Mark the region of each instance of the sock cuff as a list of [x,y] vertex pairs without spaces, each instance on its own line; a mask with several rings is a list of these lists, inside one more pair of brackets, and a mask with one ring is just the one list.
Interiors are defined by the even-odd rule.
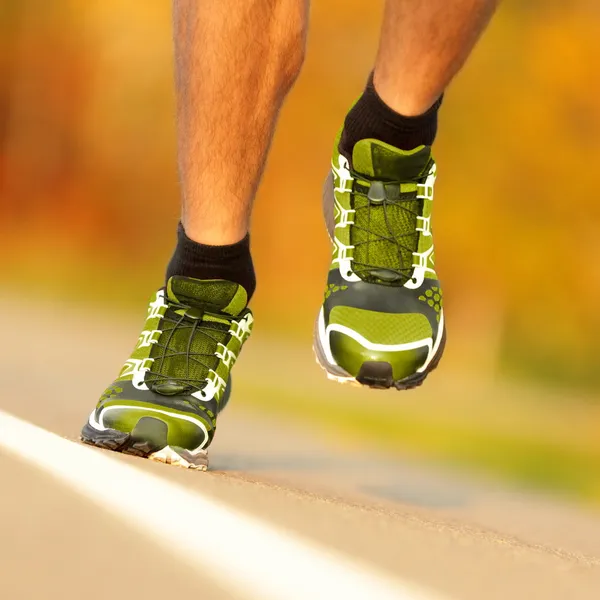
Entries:
[[375,139],[403,150],[411,150],[422,145],[431,146],[435,139],[437,132],[438,111],[443,101],[443,95],[422,115],[408,117],[396,112],[384,102],[375,89],[374,80],[374,74],[372,72],[362,95],[346,116],[342,135],[339,146],[339,151],[351,162],[353,149],[356,143],[363,139]]
[[249,234],[237,243],[220,246],[215,246],[198,243],[188,237],[183,226],[180,221],[177,232],[177,244],[167,269],[166,280],[173,276],[184,276],[202,280],[221,279],[234,282],[245,288],[249,301],[256,289],[256,278],[250,248],[250,238]]
[[178,244],[185,254],[191,257],[196,257],[200,258],[204,261],[219,260],[234,260],[248,255],[250,251],[250,236],[248,233],[241,241],[228,245],[220,245],[216,246],[203,244],[196,242],[187,236],[183,224],[179,221],[177,233]]
[[373,101],[371,108],[378,112],[378,116],[386,122],[406,131],[416,131],[428,124],[431,119],[438,111],[444,99],[443,93],[428,110],[421,114],[408,117],[396,111],[385,103],[375,88],[374,73],[370,73],[369,80],[365,89],[365,95],[371,97]]
[[376,113],[376,117],[380,119],[387,125],[393,126],[398,129],[407,132],[416,132],[428,126],[432,119],[438,112],[443,102],[444,95],[442,94],[430,108],[420,115],[412,116],[405,116],[397,112],[385,103],[377,91],[374,82],[374,72],[371,72],[364,93],[365,98],[368,98],[370,113]]

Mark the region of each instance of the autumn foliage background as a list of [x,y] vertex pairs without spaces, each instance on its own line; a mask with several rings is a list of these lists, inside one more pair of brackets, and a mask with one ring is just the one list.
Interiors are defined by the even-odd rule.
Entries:
[[[446,95],[436,153],[440,169],[435,220],[438,267],[444,281],[450,336],[446,367],[531,381],[566,390],[600,391],[600,210],[598,178],[600,159],[600,8],[596,1],[506,1],[469,64]],[[88,303],[139,309],[162,280],[164,267],[172,249],[178,216],[169,2],[66,1],[11,1],[0,6],[0,257],[4,289],[62,297]],[[256,204],[253,239],[259,282],[255,305],[259,330],[292,330],[300,341],[308,340],[321,298],[330,251],[321,216],[320,188],[327,169],[332,141],[347,109],[364,84],[375,53],[382,2],[360,0],[322,0],[313,4],[307,64],[284,109],[264,182]]]

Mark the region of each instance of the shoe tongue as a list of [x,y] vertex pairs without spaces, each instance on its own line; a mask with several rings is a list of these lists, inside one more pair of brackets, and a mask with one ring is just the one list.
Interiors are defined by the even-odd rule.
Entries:
[[[356,194],[354,201],[356,227],[352,228],[351,243],[355,246],[354,258],[357,265],[363,265],[361,274],[369,281],[382,282],[394,285],[401,284],[410,274],[413,261],[413,254],[418,248],[417,215],[422,212],[422,203],[416,196],[413,200],[409,198],[398,203],[379,204],[371,202],[370,197]],[[354,147],[352,166],[354,171],[368,179],[378,181],[398,181],[402,183],[416,182],[426,176],[431,164],[431,147],[421,146],[409,151],[405,151],[373,139],[360,140]],[[372,191],[376,184],[371,184]]]
[[409,151],[404,151],[374,139],[365,139],[356,143],[353,150],[352,165],[354,171],[358,173],[374,179],[394,180],[408,183],[421,178],[426,174],[431,158],[431,148],[427,146],[421,146]]
[[239,284],[223,280],[202,280],[179,276],[175,276],[170,278],[167,284],[167,296],[168,300],[192,306],[201,306],[217,312],[222,312],[236,317],[247,307],[247,294],[244,288]]

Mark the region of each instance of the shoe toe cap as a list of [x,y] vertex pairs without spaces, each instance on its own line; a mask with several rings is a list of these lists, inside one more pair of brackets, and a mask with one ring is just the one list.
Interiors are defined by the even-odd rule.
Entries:
[[214,428],[208,418],[204,419],[196,414],[187,414],[183,412],[160,406],[154,406],[141,402],[125,402],[119,403],[105,404],[97,409],[95,417],[101,427],[127,433],[161,447],[168,445],[190,450],[208,446],[214,434]]
[[[390,377],[396,382],[415,374],[426,362],[433,345],[433,329],[426,316],[417,313],[403,314],[384,313],[345,307],[335,307],[331,313],[328,328],[331,352],[338,365],[354,377],[358,377],[367,369],[363,365],[380,363],[382,365],[375,369],[377,376],[386,379]],[[384,368],[385,363],[390,366]]]

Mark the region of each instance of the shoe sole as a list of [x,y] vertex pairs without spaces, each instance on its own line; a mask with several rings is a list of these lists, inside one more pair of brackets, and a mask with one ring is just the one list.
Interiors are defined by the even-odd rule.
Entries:
[[358,387],[368,387],[372,389],[390,389],[394,388],[399,391],[407,391],[421,386],[427,377],[438,365],[444,352],[446,341],[446,331],[444,327],[441,341],[437,352],[427,369],[420,373],[416,373],[406,378],[399,380],[393,380],[393,366],[386,362],[366,362],[362,365],[358,376],[354,377],[337,365],[331,364],[327,359],[321,344],[319,332],[319,318],[316,319],[313,339],[313,348],[317,364],[326,372],[327,378],[338,383],[349,384]]
[[168,445],[168,424],[156,417],[142,417],[131,433],[124,432],[109,428],[101,430],[93,426],[92,419],[83,427],[80,437],[82,442],[100,448],[151,460],[188,469],[204,471],[208,470],[208,455],[206,449],[190,450]]

